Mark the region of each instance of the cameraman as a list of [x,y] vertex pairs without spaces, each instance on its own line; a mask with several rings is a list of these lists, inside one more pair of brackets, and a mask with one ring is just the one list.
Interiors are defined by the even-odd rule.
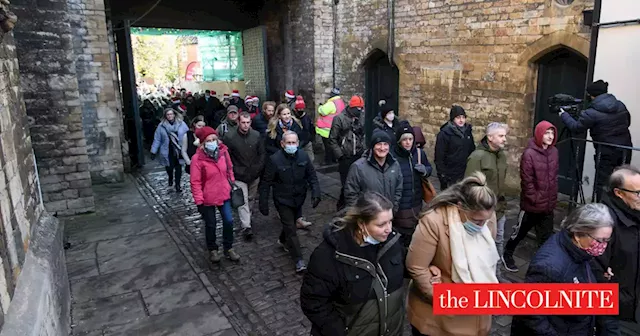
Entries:
[[[577,120],[568,113],[561,110],[559,114],[565,125],[573,132],[580,133],[589,130],[593,141],[611,144],[611,145],[632,146],[631,137],[629,130],[630,122],[630,114],[624,104],[613,95],[608,93],[608,83],[601,80],[588,85],[586,90],[591,100],[589,108],[581,112]],[[620,149],[613,146],[593,144],[596,149],[595,160],[600,153],[600,159],[596,181],[596,201],[600,200],[602,191],[615,167],[631,162],[631,150]]]

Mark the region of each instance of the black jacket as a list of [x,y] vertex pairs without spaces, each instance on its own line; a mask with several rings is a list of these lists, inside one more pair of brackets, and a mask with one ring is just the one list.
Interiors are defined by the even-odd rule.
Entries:
[[265,113],[260,113],[254,117],[252,121],[252,128],[257,131],[258,131],[260,135],[265,135],[266,132],[268,127],[268,123],[269,121],[264,114]]
[[468,157],[476,148],[472,133],[472,125],[468,124],[461,130],[451,122],[447,122],[441,127],[436,139],[435,156],[434,160],[439,178],[449,184],[454,183],[464,178]]
[[584,132],[590,129],[590,134],[594,141],[610,143],[618,145],[632,146],[631,137],[629,130],[631,116],[624,104],[613,95],[608,93],[597,96],[591,103],[590,107],[579,115],[578,120],[573,119],[573,117],[567,113],[562,113],[561,117],[566,126],[573,132]]
[[[266,132],[265,141],[265,148],[268,155],[271,155],[277,152],[281,149],[281,144],[282,136],[284,132],[278,123],[275,130],[276,132],[276,137],[272,139],[269,133],[270,133],[268,129]],[[298,135],[300,143],[299,147],[302,148],[305,144],[302,143],[301,135],[303,132],[301,125],[294,120],[292,120],[291,126],[289,130],[293,131]]]
[[[410,152],[398,145],[394,152],[394,156],[400,166],[402,174],[402,195],[399,202],[399,207],[397,212],[394,217],[394,226],[405,228],[414,228],[418,220],[418,215],[422,206],[422,179],[431,176],[432,168],[425,154],[421,149],[413,148]],[[426,168],[427,172],[427,176],[422,176],[414,170],[414,166],[418,163],[418,152],[421,157],[420,161]]]
[[259,184],[259,191],[261,207],[267,204],[270,190],[273,188],[273,198],[275,204],[280,204],[292,207],[299,207],[303,205],[307,195],[308,188],[310,185],[313,198],[320,198],[320,192],[319,184],[313,164],[306,153],[300,149],[294,155],[290,155],[281,150],[270,156]]
[[203,96],[198,99],[196,103],[197,113],[205,116],[213,116],[215,112],[219,111],[224,109],[224,107],[218,98],[214,96],[210,96],[208,100]]
[[640,323],[640,308],[638,304],[640,296],[640,211],[632,210],[617,197],[608,192],[603,197],[602,202],[609,207],[615,225],[611,239],[604,254],[596,259],[592,264],[595,272],[601,282],[607,282],[602,275],[609,266],[613,274],[611,281],[619,284],[619,319]]
[[[536,253],[532,259],[525,278],[524,283],[596,283],[596,278],[588,262],[594,258],[574,244],[568,231],[562,230],[551,237]],[[593,329],[596,325],[596,316],[531,315],[522,315],[513,317],[511,336],[529,335],[534,336],[593,336]]]
[[314,140],[315,136],[315,126],[312,117],[305,113],[302,117],[298,117],[302,125],[301,131],[297,133],[299,137],[300,144],[300,148],[304,148],[308,144]]
[[226,134],[223,140],[227,147],[232,161],[234,174],[236,179],[249,184],[259,178],[264,166],[265,156],[264,143],[262,138],[258,132],[252,129],[246,134],[242,134],[236,127],[233,130]]
[[[304,277],[300,293],[300,301],[303,312],[312,324],[311,336],[376,336],[380,335],[397,336],[402,335],[404,320],[404,299],[403,280],[404,262],[402,245],[398,243],[399,235],[393,231],[386,241],[378,245],[358,246],[354,239],[352,232],[347,229],[336,231],[330,226],[325,229],[323,242],[316,248],[311,256],[307,272]],[[377,279],[388,279],[386,285]],[[386,275],[378,277],[375,272]],[[345,329],[351,325],[350,333]],[[381,324],[386,324],[386,328],[382,328]]]
[[385,121],[384,121],[380,115],[379,115],[374,118],[372,122],[374,126],[375,127],[381,130],[386,132],[390,138],[394,142],[390,144],[392,149],[396,146],[395,142],[397,138],[396,136],[396,132],[399,126],[399,122],[397,118],[394,119],[390,128]]

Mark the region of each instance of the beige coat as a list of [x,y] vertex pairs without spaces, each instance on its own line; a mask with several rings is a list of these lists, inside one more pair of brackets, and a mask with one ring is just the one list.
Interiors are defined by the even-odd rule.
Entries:
[[[420,220],[414,233],[407,257],[406,264],[412,279],[409,292],[407,313],[410,323],[422,333],[431,336],[489,336],[491,325],[491,316],[464,316],[442,315],[434,316],[432,304],[433,287],[430,282],[431,274],[428,268],[431,265],[438,267],[441,271],[441,283],[451,283],[452,261],[449,236],[449,227],[445,214],[445,208],[439,208],[425,214]],[[496,218],[494,214],[487,224],[494,238],[496,233]]]

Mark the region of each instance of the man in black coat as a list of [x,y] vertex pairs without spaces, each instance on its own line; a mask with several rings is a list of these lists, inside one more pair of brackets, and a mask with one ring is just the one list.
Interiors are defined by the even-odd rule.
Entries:
[[317,207],[320,202],[320,188],[313,164],[306,153],[299,149],[299,142],[298,135],[292,131],[285,131],[282,137],[281,145],[282,149],[270,156],[259,185],[260,203],[260,212],[266,217],[269,213],[268,199],[270,190],[273,189],[273,200],[283,227],[278,242],[284,250],[289,252],[296,265],[296,272],[304,272],[307,268],[303,259],[299,240],[296,231],[296,217],[305,201],[308,189],[310,185],[313,202],[313,208]]
[[613,282],[619,283],[619,314],[618,319],[629,324],[633,328],[640,330],[640,200],[640,170],[633,166],[625,165],[616,169],[611,176],[609,181],[608,190],[603,196],[602,203],[608,206],[615,223],[613,233],[604,254],[597,258],[592,267],[600,282],[608,282],[609,278]]
[[435,156],[435,163],[440,184],[440,189],[443,190],[456,183],[464,178],[468,157],[475,149],[475,144],[472,133],[472,125],[466,122],[466,111],[460,106],[455,105],[451,108],[449,121],[441,127],[436,139]]
[[631,150],[615,148],[615,145],[632,147],[631,136],[629,131],[630,121],[630,114],[625,105],[613,95],[608,93],[608,83],[600,80],[588,85],[586,90],[591,99],[591,103],[588,109],[581,112],[577,120],[563,110],[559,113],[563,122],[572,132],[581,133],[589,130],[593,141],[607,143],[611,145],[596,145],[595,161],[600,154],[600,160],[597,164],[597,173],[595,186],[596,190],[596,202],[601,199],[602,193],[614,168],[623,164],[629,164],[631,160]]

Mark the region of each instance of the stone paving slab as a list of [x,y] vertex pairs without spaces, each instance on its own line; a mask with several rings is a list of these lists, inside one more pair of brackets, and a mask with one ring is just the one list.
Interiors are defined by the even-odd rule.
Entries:
[[207,335],[230,336],[238,335],[221,309],[224,305],[208,280],[204,282],[194,269],[167,230],[153,208],[146,201],[130,178],[123,184],[94,186],[97,213],[64,218],[71,247],[65,251],[69,273],[72,301],[72,335],[102,336],[107,335]]

